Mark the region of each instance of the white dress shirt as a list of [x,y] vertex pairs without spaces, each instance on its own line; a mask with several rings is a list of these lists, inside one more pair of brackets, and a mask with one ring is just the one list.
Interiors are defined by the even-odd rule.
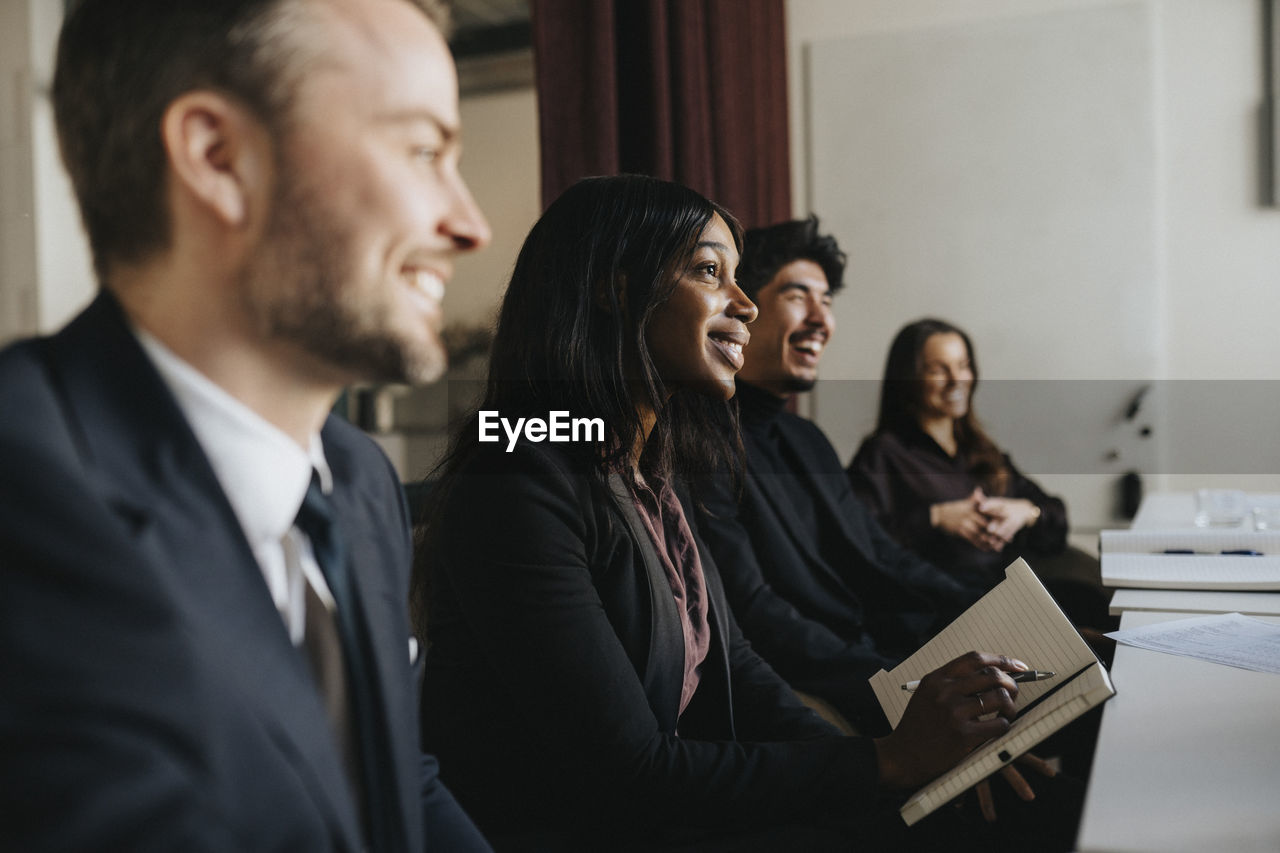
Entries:
[[294,523],[314,470],[318,472],[324,493],[332,491],[332,478],[318,433],[311,436],[309,450],[304,450],[286,434],[240,402],[145,331],[134,328],[135,335],[175,398],[205,453],[256,558],[276,608],[280,612],[295,647],[302,643],[305,631],[306,583],[310,583],[322,602],[332,611],[333,599],[311,549],[310,541]]

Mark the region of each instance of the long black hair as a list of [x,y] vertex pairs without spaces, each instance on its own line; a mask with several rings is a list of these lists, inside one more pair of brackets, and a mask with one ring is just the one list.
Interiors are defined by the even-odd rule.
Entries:
[[[707,224],[718,214],[729,227],[737,250],[742,248],[742,228],[728,211],[685,186],[644,176],[624,175],[582,179],[549,206],[524,241],[503,300],[493,342],[483,403],[455,429],[449,452],[436,470],[441,476],[428,501],[417,529],[418,558],[414,585],[426,582],[425,554],[431,552],[432,523],[446,501],[455,476],[479,446],[479,410],[498,411],[503,418],[546,417],[549,411],[567,411],[573,418],[600,418],[605,425],[605,444],[583,443],[561,445],[602,490],[610,473],[619,472],[633,487],[631,456],[645,434],[639,408],[651,410],[657,417],[639,464],[645,479],[692,478],[711,469],[740,471],[742,455],[735,407],[690,391],[674,393],[655,367],[646,338],[654,311],[670,297]],[[415,589],[415,610],[420,614],[426,587]]]
[[979,370],[973,346],[967,333],[950,323],[936,318],[924,318],[904,326],[897,334],[891,344],[886,361],[881,391],[876,434],[888,432],[906,435],[919,431],[923,393],[923,350],[928,339],[937,334],[956,334],[963,340],[973,376],[969,405],[964,416],[954,422],[954,431],[958,453],[968,462],[967,467],[989,495],[1002,495],[1007,485],[1008,475],[1001,451],[982,428],[974,412],[972,397],[978,386]]

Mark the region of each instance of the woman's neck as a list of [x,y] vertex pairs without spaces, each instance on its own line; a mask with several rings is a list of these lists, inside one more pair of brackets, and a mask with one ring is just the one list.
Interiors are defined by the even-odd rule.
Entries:
[[[632,398],[635,402],[637,417],[641,428],[632,451],[631,460],[633,470],[638,476],[640,468],[640,460],[648,441],[656,424],[657,414],[655,410],[647,401],[648,396],[638,381],[632,380],[630,387]],[[671,394],[665,399],[670,400]]]
[[919,422],[921,429],[928,435],[951,457],[956,456],[958,446],[955,436],[954,419],[946,417],[941,418],[923,419]]
[[646,405],[637,405],[636,409],[641,431],[637,433],[630,455],[630,464],[633,473],[638,477],[640,472],[640,461],[649,437],[656,423],[656,413]]

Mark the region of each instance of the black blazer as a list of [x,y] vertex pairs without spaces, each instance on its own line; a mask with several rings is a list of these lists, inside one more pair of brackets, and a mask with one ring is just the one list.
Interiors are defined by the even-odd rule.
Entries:
[[594,485],[558,446],[522,443],[511,453],[483,444],[449,488],[426,555],[431,568],[430,642],[424,693],[424,745],[439,754],[445,780],[483,828],[500,833],[584,829],[602,850],[622,836],[658,831],[723,831],[839,811],[845,814],[867,804],[877,779],[873,747],[868,741],[842,737],[796,700],[793,693],[746,644],[725,602],[715,563],[700,546],[709,595],[712,642],[696,695],[677,720],[683,673],[683,640],[672,591],[646,532],[617,477],[608,490]]
[[[104,293],[61,334],[24,342],[0,354],[0,661],[0,849],[355,851],[364,847],[357,810],[326,715],[303,653],[292,645],[254,557],[212,469],[168,390],[128,329],[116,300]],[[335,481],[334,498],[356,566],[359,599],[371,630],[386,767],[394,774],[400,850],[422,850],[424,810],[445,837],[475,832],[420,756],[406,602],[410,547],[402,495],[387,459],[353,427],[331,417],[321,435]]]
[[[763,658],[795,687],[829,699],[859,727],[873,731],[886,725],[864,681],[882,667],[893,667],[917,647],[969,601],[969,594],[951,578],[895,542],[854,495],[833,447],[819,428],[808,420],[781,410],[768,420],[794,468],[763,471],[762,426],[743,416],[747,468],[739,490],[726,476],[709,477],[699,492],[704,510],[698,516],[702,533],[719,566],[729,601],[745,634]],[[812,500],[815,516],[803,515],[789,500],[785,489],[801,489]]]

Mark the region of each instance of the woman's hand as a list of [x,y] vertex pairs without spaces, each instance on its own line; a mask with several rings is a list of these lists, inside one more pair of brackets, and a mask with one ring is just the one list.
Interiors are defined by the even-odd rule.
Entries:
[[1019,689],[1007,673],[1028,670],[1023,662],[1004,656],[974,651],[967,653],[922,678],[895,730],[890,735],[875,740],[881,781],[887,787],[901,789],[917,787],[949,769],[978,745],[1006,732],[1015,713],[1014,702]]
[[979,486],[967,497],[959,500],[934,504],[930,508],[930,525],[951,535],[964,539],[981,550],[995,552],[1001,551],[1008,541],[989,529],[995,519],[981,510],[982,505],[996,499],[987,498]]
[[990,497],[980,501],[977,510],[989,519],[986,530],[989,535],[1007,544],[1025,527],[1031,526],[1039,519],[1041,512],[1038,506],[1026,499],[1014,499],[998,497]]

